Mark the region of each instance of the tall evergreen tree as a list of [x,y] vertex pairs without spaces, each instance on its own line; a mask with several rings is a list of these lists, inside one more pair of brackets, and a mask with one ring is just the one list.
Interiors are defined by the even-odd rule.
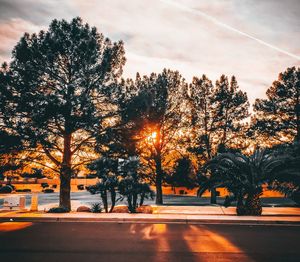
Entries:
[[153,73],[149,76],[140,77],[139,74],[132,83],[136,88],[137,94],[128,105],[127,118],[135,121],[138,132],[136,133],[137,145],[142,161],[148,165],[154,175],[154,182],[156,186],[156,204],[163,204],[162,187],[163,179],[166,173],[166,169],[167,156],[179,150],[179,144],[180,134],[184,120],[183,116],[184,114],[183,101],[186,90],[186,85],[183,79],[179,72],[164,69],[162,73],[158,74]]
[[0,69],[0,179],[4,179],[4,174],[8,171],[14,171],[22,166],[22,162],[17,155],[22,151],[23,147],[23,142],[20,136],[12,129],[8,129],[7,123],[10,119],[8,113],[12,96],[12,94],[8,87],[9,83],[9,80],[11,76],[8,72],[8,64],[4,63]]
[[12,77],[10,85],[14,94],[14,118],[11,124],[17,129],[41,151],[60,170],[60,206],[70,210],[70,182],[72,173],[75,167],[73,162],[80,157],[80,152],[84,146],[90,142],[96,130],[102,133],[107,125],[106,120],[112,116],[112,106],[109,98],[114,94],[114,84],[122,73],[122,68],[125,63],[123,42],[113,43],[101,34],[97,32],[96,28],[83,23],[80,18],[75,18],[69,23],[64,20],[53,20],[49,27],[48,31],[41,31],[37,34],[30,35],[26,32],[14,49],[12,62],[9,69]]
[[253,125],[253,129],[257,132],[258,136],[267,136],[269,142],[282,143],[280,142],[294,141],[300,142],[300,68],[293,67],[287,68],[285,72],[279,74],[278,80],[274,81],[271,87],[266,91],[267,99],[256,99],[254,106],[255,115],[252,121]]
[[167,182],[173,186],[174,187],[186,187],[190,189],[194,188],[196,184],[195,177],[195,169],[192,162],[189,158],[189,157],[184,156],[184,157],[177,159],[175,165],[174,171],[172,172],[171,176],[168,177]]
[[2,130],[0,130],[0,180],[5,178],[5,173],[9,171],[13,171],[17,170],[23,166],[23,162],[21,158],[20,160],[19,153],[23,150],[23,146],[21,138],[18,136],[7,132]]
[[[232,76],[230,83],[225,75],[221,76],[214,87],[211,81],[204,75],[200,78],[194,77],[192,82],[189,87],[190,99],[191,125],[192,129],[191,134],[192,138],[190,151],[197,155],[201,165],[210,160],[220,151],[235,144],[235,147],[239,138],[243,135],[244,127],[243,122],[249,115],[248,111],[249,105],[247,94],[240,90],[235,77]],[[215,191],[213,189],[212,194],[211,202],[216,203]]]
[[221,135],[221,139],[220,144],[225,145],[230,145],[231,141],[241,135],[241,131],[242,131],[244,127],[242,123],[249,115],[249,103],[248,98],[246,93],[240,90],[235,76],[232,76],[230,83],[225,75],[222,75],[218,81],[216,81],[216,85],[213,99],[212,101],[215,105],[215,117],[217,125],[217,132]]
[[141,121],[141,112],[139,111],[140,107],[138,104],[143,101],[139,99],[138,93],[139,93],[138,87],[132,79],[123,80],[115,87],[118,89],[114,98],[115,107],[117,114],[109,120],[113,123],[106,128],[105,132],[96,132],[96,150],[100,153],[102,157],[118,159],[119,158],[125,159],[139,155],[138,154],[137,143],[139,140],[138,136],[143,126],[143,121]]

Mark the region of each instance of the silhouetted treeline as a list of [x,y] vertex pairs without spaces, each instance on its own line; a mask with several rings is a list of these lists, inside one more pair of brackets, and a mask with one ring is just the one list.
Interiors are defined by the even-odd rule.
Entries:
[[[233,151],[252,153],[254,145],[259,144],[267,146],[294,141],[300,142],[300,108],[299,103],[300,69],[293,67],[280,74],[278,78],[267,91],[267,99],[256,99],[251,120],[247,94],[240,89],[235,76],[228,77],[223,75],[214,83],[205,75],[194,77],[190,84],[176,71],[165,69],[160,73],[153,73],[148,76],[137,75],[135,79],[122,79],[122,72],[126,61],[123,41],[114,43],[79,18],[75,18],[70,22],[53,20],[47,31],[40,31],[37,35],[25,33],[13,50],[10,64],[4,63],[0,71],[0,124],[2,137],[8,136],[12,139],[1,139],[0,161],[2,173],[31,164],[60,175],[60,206],[70,210],[70,179],[80,171],[89,172],[86,166],[99,158],[123,160],[132,157],[139,159],[139,165],[135,172],[146,181],[156,185],[156,204],[162,204],[162,185],[166,182],[183,185],[178,176],[181,170],[192,170],[196,173],[204,164],[219,153]],[[120,172],[116,169],[103,169],[103,175]],[[190,184],[191,179],[189,175],[182,180]],[[15,141],[15,145],[9,145],[10,141]],[[189,168],[189,164],[188,160],[194,168]]]

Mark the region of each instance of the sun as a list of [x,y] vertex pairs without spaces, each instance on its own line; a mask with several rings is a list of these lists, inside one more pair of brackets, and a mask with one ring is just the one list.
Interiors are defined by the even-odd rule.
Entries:
[[158,135],[156,131],[152,131],[154,132],[149,133],[147,137],[146,136],[146,140],[150,143],[152,143],[156,141]]
[[157,132],[155,131],[151,133],[150,138],[154,140],[154,138],[155,140],[157,136]]

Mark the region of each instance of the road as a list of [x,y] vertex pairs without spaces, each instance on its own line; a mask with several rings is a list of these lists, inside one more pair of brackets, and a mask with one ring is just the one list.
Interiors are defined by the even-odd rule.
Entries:
[[79,261],[122,261],[140,261],[144,262],[151,261],[269,261],[299,261],[300,251],[299,247],[300,237],[300,227],[292,226],[275,226],[217,225],[156,224],[126,224],[87,222],[56,222],[50,223],[9,222],[0,224],[0,261],[39,261],[48,262],[70,261],[74,262]]

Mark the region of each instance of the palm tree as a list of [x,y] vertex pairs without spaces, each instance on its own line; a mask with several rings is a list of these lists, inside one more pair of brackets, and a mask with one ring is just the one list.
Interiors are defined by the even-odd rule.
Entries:
[[300,145],[297,141],[292,143],[276,145],[271,149],[275,151],[275,154],[280,155],[288,156],[286,163],[277,169],[276,170],[276,180],[272,181],[269,185],[269,189],[278,191],[282,193],[287,197],[291,198],[294,201],[300,206]]
[[260,199],[260,195],[262,194],[262,186],[267,183],[277,181],[277,178],[283,179],[283,174],[289,173],[292,177],[294,175],[290,168],[286,168],[290,163],[295,162],[295,159],[289,155],[284,154],[280,155],[272,153],[270,150],[264,149],[256,149],[252,156],[247,156],[240,153],[226,153],[220,154],[206,164],[203,170],[204,171],[201,177],[200,182],[201,189],[199,191],[199,195],[201,195],[208,189],[219,187],[225,187],[233,195],[227,199],[227,203],[234,199],[237,200],[237,215],[261,215],[262,211],[262,207]]

